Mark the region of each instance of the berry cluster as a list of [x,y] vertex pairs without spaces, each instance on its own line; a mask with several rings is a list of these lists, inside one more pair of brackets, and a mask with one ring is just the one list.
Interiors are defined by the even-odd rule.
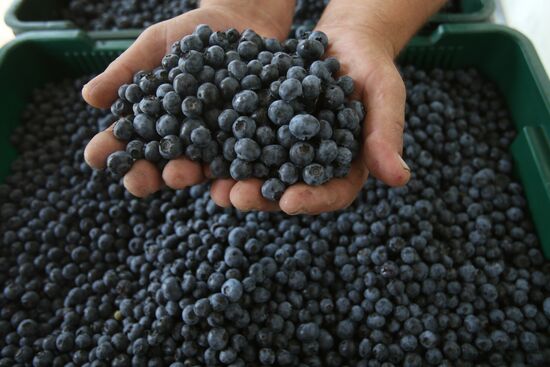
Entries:
[[71,20],[80,28],[87,30],[96,31],[130,29],[141,29],[146,28],[156,23],[173,18],[198,7],[198,0],[96,0],[92,1],[86,0],[69,0],[66,8],[63,12],[64,18]]
[[520,184],[513,179],[511,158],[506,151],[514,136],[510,117],[494,86],[474,71],[424,71],[405,66],[403,72],[408,92],[404,156],[413,171],[409,185],[394,189],[370,178],[358,199],[346,210],[314,216],[287,216],[281,213],[247,212],[218,208],[209,197],[205,184],[180,191],[165,190],[145,199],[132,198],[109,173],[91,170],[83,160],[83,148],[94,134],[112,122],[110,115],[86,106],[79,92],[86,79],[47,85],[34,93],[12,138],[18,156],[0,189],[0,366],[95,366],[331,366],[547,366],[550,359],[550,263],[544,261],[528,212]]
[[206,25],[199,25],[193,34],[186,36],[172,47],[172,51],[163,58],[162,65],[151,72],[137,72],[132,83],[121,86],[118,93],[120,98],[111,106],[112,113],[119,118],[114,127],[114,136],[128,142],[126,151],[115,152],[108,158],[107,167],[115,175],[124,175],[131,167],[133,160],[144,159],[164,165],[166,161],[182,156],[209,164],[214,178],[231,177],[237,181],[253,177],[266,180],[262,188],[262,195],[269,200],[279,200],[287,186],[302,181],[309,185],[320,185],[334,177],[345,177],[349,171],[352,160],[360,148],[359,141],[364,111],[360,101],[348,101],[346,97],[353,93],[354,85],[350,76],[332,77],[339,69],[339,62],[333,58],[321,60],[329,41],[324,33],[314,32],[305,35],[304,40],[289,39],[281,43],[275,39],[264,39],[251,30],[246,30],[241,34],[233,28],[223,32],[214,32]]
[[290,36],[298,38],[302,37],[305,33],[313,31],[316,25],[324,11],[329,1],[330,0],[297,0],[294,15],[293,22],[291,28]]

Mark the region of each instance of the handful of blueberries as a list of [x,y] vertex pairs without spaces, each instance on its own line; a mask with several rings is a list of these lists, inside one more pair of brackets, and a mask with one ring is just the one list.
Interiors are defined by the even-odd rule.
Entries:
[[328,44],[327,35],[317,31],[305,34],[302,39],[288,39],[281,43],[277,40],[263,38],[248,28],[241,34],[234,29],[214,33],[208,25],[199,25],[194,32],[173,45],[170,53],[163,58],[162,65],[150,72],[141,71],[135,74],[133,83],[122,85],[119,90],[119,98],[112,106],[111,111],[118,119],[114,126],[114,135],[119,139],[128,142],[126,150],[113,153],[108,157],[107,167],[114,175],[121,176],[128,172],[135,160],[144,159],[158,164],[161,169],[167,161],[184,156],[192,160],[209,164],[213,177],[243,180],[254,177],[265,180],[261,190],[264,197],[274,201],[281,197],[287,186],[302,181],[309,185],[320,185],[335,177],[347,176],[353,159],[360,149],[361,122],[365,114],[361,102],[348,100],[354,89],[353,80],[348,76],[334,77],[340,67],[338,60],[331,58],[322,59]]

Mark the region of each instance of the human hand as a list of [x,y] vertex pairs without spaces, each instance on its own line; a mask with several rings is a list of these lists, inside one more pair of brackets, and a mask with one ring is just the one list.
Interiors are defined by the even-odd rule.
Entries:
[[[252,3],[247,0],[204,0],[201,8],[164,22],[159,23],[145,30],[132,46],[111,64],[104,72],[92,80],[83,89],[83,98],[91,105],[98,108],[108,108],[117,97],[117,90],[122,84],[130,82],[134,74],[140,70],[150,70],[159,65],[163,56],[170,50],[172,44],[193,31],[198,24],[209,24],[215,31],[228,29],[233,27],[241,31],[247,28],[253,29],[261,36],[285,39],[289,31],[294,1],[275,2],[267,0]],[[168,162],[161,173],[153,163],[138,159],[124,178],[124,184],[128,191],[138,197],[145,197],[157,191],[165,185],[174,189],[180,189],[197,184],[210,177],[207,167],[183,157]],[[211,194],[216,203],[223,206],[233,205],[241,209],[262,208],[266,210],[277,209],[277,205],[261,197],[260,191],[261,181],[252,179],[239,182],[229,179],[219,179],[212,182]],[[107,157],[113,152],[124,149],[126,143],[116,139],[111,127],[95,135],[86,148],[85,153],[86,162],[95,169],[105,168]],[[256,192],[260,200],[250,201],[257,195],[249,195]]]
[[308,186],[302,183],[291,186],[285,192],[280,201],[281,209],[290,214],[304,213],[313,214],[340,209],[350,205],[361,189],[370,172],[376,177],[391,186],[400,186],[406,184],[410,177],[410,170],[401,157],[406,92],[404,84],[395,65],[392,45],[382,36],[367,27],[361,26],[350,28],[326,19],[318,24],[317,29],[326,33],[330,41],[326,56],[336,57],[341,63],[340,73],[351,77],[355,81],[354,99],[361,99],[367,109],[363,127],[362,150],[353,163],[352,168],[348,176],[330,181],[320,186]]

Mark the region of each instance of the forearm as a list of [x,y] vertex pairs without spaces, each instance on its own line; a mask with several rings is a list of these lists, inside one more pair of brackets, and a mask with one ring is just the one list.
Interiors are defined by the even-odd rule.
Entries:
[[446,0],[331,0],[326,9],[317,27],[322,30],[325,26],[342,28],[342,30],[364,28],[364,31],[376,34],[387,42],[389,51],[394,58],[408,41],[425,22],[444,4]]
[[200,0],[200,8],[209,7],[223,7],[235,9],[246,9],[247,16],[253,18],[265,19],[269,23],[273,22],[282,23],[281,26],[289,28],[292,21],[296,0]]

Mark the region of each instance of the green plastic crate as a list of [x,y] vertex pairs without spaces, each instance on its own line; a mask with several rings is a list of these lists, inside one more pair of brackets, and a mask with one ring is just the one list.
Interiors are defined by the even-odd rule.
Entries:
[[[523,183],[532,215],[540,237],[546,257],[550,257],[550,82],[532,45],[523,35],[505,27],[486,24],[470,25],[442,25],[429,37],[415,37],[400,56],[401,62],[414,64],[425,68],[438,67],[448,68],[475,67],[496,82],[507,101],[518,135],[511,148],[518,176]],[[46,83],[66,77],[82,75],[101,71],[118,55],[131,44],[130,40],[93,41],[84,33],[76,31],[27,33],[8,44],[0,52],[0,108],[4,113],[0,129],[0,180],[8,174],[10,163],[16,154],[9,144],[9,134],[18,121],[21,112],[33,89]]]
[[434,23],[457,23],[480,22],[485,22],[491,17],[495,10],[495,0],[460,0],[461,13],[452,13],[440,12],[435,15],[429,20]]
[[[13,0],[12,4],[5,15],[5,22],[12,29],[15,34],[19,34],[24,32],[42,30],[72,30],[78,27],[71,21],[62,19],[61,10],[67,5],[67,0]],[[433,16],[430,20],[432,27],[436,24],[443,23],[454,23],[477,22],[485,21],[493,14],[495,7],[494,0],[461,0],[462,13],[439,13]],[[144,29],[128,29],[126,30],[118,30],[92,31],[88,32],[90,37],[96,39],[135,39]]]
[[[25,32],[34,31],[71,30],[76,30],[77,26],[71,21],[62,19],[61,11],[66,5],[69,0],[13,0],[11,5],[7,11],[4,18],[5,22],[13,31],[17,35]],[[90,38],[102,40],[115,39],[136,39],[144,29],[125,29],[122,30],[89,31],[87,33]]]

